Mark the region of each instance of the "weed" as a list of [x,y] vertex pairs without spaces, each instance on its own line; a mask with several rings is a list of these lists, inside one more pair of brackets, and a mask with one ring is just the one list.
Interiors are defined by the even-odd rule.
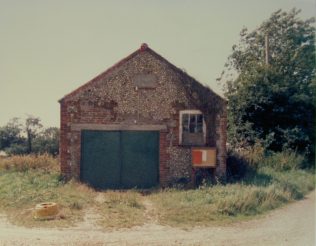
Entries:
[[50,155],[48,154],[43,154],[41,155],[21,155],[13,156],[6,158],[0,160],[0,170],[8,170],[21,171],[25,171],[37,169],[41,169],[45,171],[58,171],[59,169],[58,160]]
[[107,228],[124,227],[129,227],[142,224],[145,222],[144,211],[145,209],[141,202],[142,196],[139,192],[132,190],[128,191],[108,191],[103,193],[105,199],[103,203],[98,206],[99,211],[103,218],[98,222]]
[[160,212],[159,217],[160,222],[165,224],[181,226],[204,225],[212,223],[217,223],[240,220],[242,218],[249,218],[254,215],[261,214],[272,209],[279,207],[288,202],[302,198],[308,192],[314,189],[315,183],[315,177],[313,173],[301,170],[293,170],[285,172],[281,172],[269,167],[262,167],[247,175],[244,180],[225,185],[204,186],[197,190],[180,191],[175,189],[169,189],[153,194],[149,197],[158,208]]
[[[7,167],[0,172],[0,209],[7,212],[9,220],[16,224],[34,226],[53,226],[62,225],[64,226],[71,225],[82,218],[83,213],[80,209],[89,205],[93,199],[94,192],[84,185],[74,182],[70,182],[66,184],[62,181],[59,174],[56,170],[56,166],[57,160],[47,155],[40,156],[19,156],[7,158],[0,161],[0,167]],[[63,220],[56,220],[48,222],[37,221],[33,220],[32,209],[38,203],[46,202],[47,201],[53,201],[59,204],[61,214],[63,214]]]
[[72,209],[81,210],[83,208],[83,204],[77,201],[74,201],[74,202],[70,204],[70,208]]
[[275,152],[269,153],[263,161],[262,160],[262,165],[271,167],[275,170],[280,171],[286,171],[294,169],[298,169],[302,167],[303,167],[305,159],[303,155],[300,155],[295,152],[287,150],[286,150],[282,152]]

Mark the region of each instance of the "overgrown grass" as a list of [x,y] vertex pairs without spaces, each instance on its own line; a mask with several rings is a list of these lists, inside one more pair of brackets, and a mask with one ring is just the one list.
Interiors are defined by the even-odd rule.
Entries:
[[[106,228],[114,228],[129,227],[142,224],[144,221],[144,208],[141,202],[141,194],[136,191],[114,191],[102,192],[104,199],[101,203],[96,201],[95,197],[99,193],[85,185],[72,181],[65,183],[59,174],[59,167],[58,160],[48,155],[29,156],[14,156],[0,160],[0,212],[6,212],[10,221],[14,224],[28,226],[47,226],[51,227],[58,226],[68,226],[73,225],[77,222],[83,220],[84,214],[87,209],[92,209],[100,214],[101,218],[99,224]],[[33,209],[37,203],[47,202],[51,201],[59,203],[60,213],[57,219],[49,221],[35,220],[33,217]]]
[[44,171],[51,171],[55,172],[59,170],[58,160],[50,155],[48,154],[45,154],[41,155],[21,155],[13,156],[6,158],[0,159],[0,171],[8,170],[19,171],[26,171],[34,169],[40,169]]
[[181,226],[206,225],[214,223],[231,222],[257,215],[281,206],[288,202],[303,198],[305,194],[314,189],[315,179],[314,175],[305,171],[299,170],[290,171],[286,173],[282,172],[277,172],[270,168],[264,168],[250,178],[249,176],[247,181],[224,185],[217,185],[205,187],[195,190],[181,191],[173,189],[158,192],[150,196],[153,202],[158,208],[160,212],[159,217],[160,222],[165,224]]
[[[58,161],[50,156],[20,156],[0,159],[0,212],[6,212],[10,221],[16,224],[30,226],[70,226],[83,219],[83,215],[87,209],[92,209],[100,215],[99,224],[106,229],[114,229],[135,226],[150,222],[150,217],[158,218],[158,223],[184,227],[232,222],[251,217],[281,206],[289,202],[303,198],[307,193],[315,188],[315,176],[313,171],[299,169],[305,159],[299,156],[284,153],[273,155],[252,157],[250,152],[243,156],[243,161],[250,163],[245,174],[227,184],[205,185],[195,190],[159,189],[151,191],[144,197],[142,192],[137,190],[97,192],[85,185],[72,181],[64,183],[59,174]],[[33,220],[32,209],[36,204],[47,201],[58,202],[61,213],[57,220],[43,221]],[[148,208],[143,204],[146,198],[153,206],[148,217]],[[101,199],[96,199],[101,194]],[[250,156],[252,161],[248,161]]]
[[252,150],[248,150],[231,160],[240,161],[238,168],[242,168],[246,172],[242,175],[238,172],[238,179],[231,179],[231,182],[225,185],[220,184],[208,186],[203,186],[196,190],[190,190],[186,191],[182,190],[171,189],[156,193],[150,196],[153,202],[158,208],[160,212],[159,219],[161,223],[180,226],[207,225],[211,223],[217,223],[237,221],[241,219],[246,219],[251,217],[281,206],[289,202],[303,198],[307,193],[315,188],[315,176],[314,171],[300,169],[304,164],[305,158],[293,152],[270,153],[265,154],[264,149],[259,146],[255,146]]
[[301,168],[305,166],[306,161],[303,155],[299,155],[294,151],[286,150],[282,152],[276,152],[268,153],[260,162],[263,167],[267,166],[272,168],[277,171],[281,171],[296,170]]
[[[61,178],[58,171],[58,161],[49,155],[42,155],[38,156],[14,156],[0,161],[0,209],[6,212],[10,221],[15,224],[33,226],[69,226],[82,219],[83,213],[82,208],[88,207],[93,199],[93,191],[86,186],[75,182],[64,183]],[[60,213],[58,219],[51,221],[39,221],[33,219],[33,209],[37,203],[47,202],[45,201],[53,201],[59,203]]]

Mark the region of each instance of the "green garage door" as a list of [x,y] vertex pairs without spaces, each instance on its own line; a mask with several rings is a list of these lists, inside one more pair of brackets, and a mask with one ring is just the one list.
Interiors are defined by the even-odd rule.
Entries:
[[103,189],[130,188],[138,187],[139,188],[149,188],[158,184],[158,173],[159,157],[158,153],[159,147],[159,133],[150,131],[98,131],[84,130],[82,133],[81,156],[81,180],[96,188]]

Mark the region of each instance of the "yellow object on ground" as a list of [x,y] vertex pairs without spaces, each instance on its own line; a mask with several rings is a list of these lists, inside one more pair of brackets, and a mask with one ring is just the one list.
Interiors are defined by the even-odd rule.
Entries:
[[34,212],[34,218],[37,219],[52,219],[57,215],[58,211],[58,206],[56,203],[52,202],[44,202],[46,203],[41,203],[36,205]]

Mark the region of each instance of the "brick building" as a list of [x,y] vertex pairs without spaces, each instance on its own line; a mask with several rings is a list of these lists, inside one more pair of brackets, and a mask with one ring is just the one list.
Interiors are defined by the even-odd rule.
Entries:
[[213,174],[219,176],[226,176],[226,101],[209,89],[166,60],[143,43],[139,49],[93,79],[64,97],[60,100],[61,114],[60,156],[61,168],[61,173],[68,179],[73,177],[98,188],[122,188],[141,187],[146,188],[157,185],[166,186],[178,180],[190,180],[192,176],[191,151],[192,147],[201,146],[216,147],[216,165],[212,170]]

